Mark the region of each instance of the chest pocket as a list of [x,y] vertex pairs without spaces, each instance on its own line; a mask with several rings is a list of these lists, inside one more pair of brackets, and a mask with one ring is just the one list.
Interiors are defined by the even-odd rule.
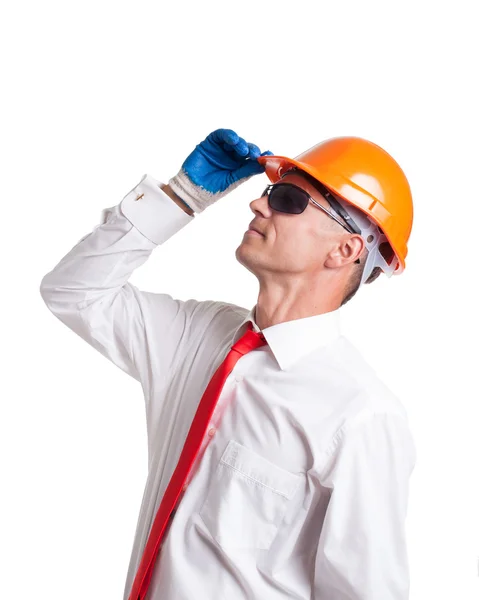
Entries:
[[210,533],[220,546],[232,548],[251,549],[268,549],[273,541],[291,499],[296,491],[302,477],[280,467],[234,440],[230,440],[216,468],[212,482],[199,513]]

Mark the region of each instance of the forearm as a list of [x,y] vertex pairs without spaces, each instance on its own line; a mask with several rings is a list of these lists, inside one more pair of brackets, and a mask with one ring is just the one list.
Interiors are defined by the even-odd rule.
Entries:
[[63,311],[80,309],[95,298],[100,301],[102,297],[120,289],[126,282],[135,269],[143,264],[157,245],[162,244],[192,219],[179,210],[164,196],[160,196],[161,183],[150,177],[143,180],[124,197],[120,204],[102,211],[102,222],[79,241],[43,279],[41,285],[42,296],[51,307]]
[[[146,261],[154,249],[165,242],[195,218],[179,208],[161,188],[161,182],[146,174],[141,180],[119,203],[102,211],[100,223],[74,246],[42,280],[40,290],[42,297],[50,311],[69,328],[116,365],[137,380],[147,384],[149,377],[146,356],[155,355],[155,371],[168,375],[176,348],[184,333],[188,310],[194,310],[196,301],[188,303],[174,298],[168,294],[144,292],[128,282],[132,273]],[[155,331],[159,333],[159,343],[152,349],[146,331],[146,323],[155,322]]]

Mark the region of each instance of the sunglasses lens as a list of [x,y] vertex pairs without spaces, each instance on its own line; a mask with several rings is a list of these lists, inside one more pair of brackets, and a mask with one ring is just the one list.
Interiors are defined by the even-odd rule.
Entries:
[[272,188],[269,193],[269,203],[270,207],[277,211],[292,214],[299,214],[303,212],[307,206],[309,201],[308,196],[299,189],[291,185],[285,183]]

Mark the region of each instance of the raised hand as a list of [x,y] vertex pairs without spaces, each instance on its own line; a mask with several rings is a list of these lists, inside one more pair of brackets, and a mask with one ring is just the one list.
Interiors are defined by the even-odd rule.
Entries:
[[269,150],[262,153],[257,145],[247,142],[231,129],[217,129],[209,134],[201,143],[197,145],[184,162],[178,174],[168,182],[171,189],[197,213],[201,212],[206,208],[227,194],[254,175],[264,172],[264,166],[260,165],[257,160],[258,156],[273,155]]

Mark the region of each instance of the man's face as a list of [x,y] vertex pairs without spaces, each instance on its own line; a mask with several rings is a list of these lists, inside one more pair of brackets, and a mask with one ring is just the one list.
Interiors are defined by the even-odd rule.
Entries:
[[[343,228],[310,201],[302,214],[289,214],[276,211],[269,207],[267,195],[254,200],[249,204],[254,216],[250,225],[265,234],[261,236],[251,233],[245,233],[242,241],[235,253],[237,260],[256,275],[276,272],[280,274],[315,277],[320,270],[324,268],[326,257],[337,241],[349,235]],[[317,189],[299,174],[293,172],[285,175],[280,181],[297,185],[306,191],[314,200],[330,210],[330,205]]]

